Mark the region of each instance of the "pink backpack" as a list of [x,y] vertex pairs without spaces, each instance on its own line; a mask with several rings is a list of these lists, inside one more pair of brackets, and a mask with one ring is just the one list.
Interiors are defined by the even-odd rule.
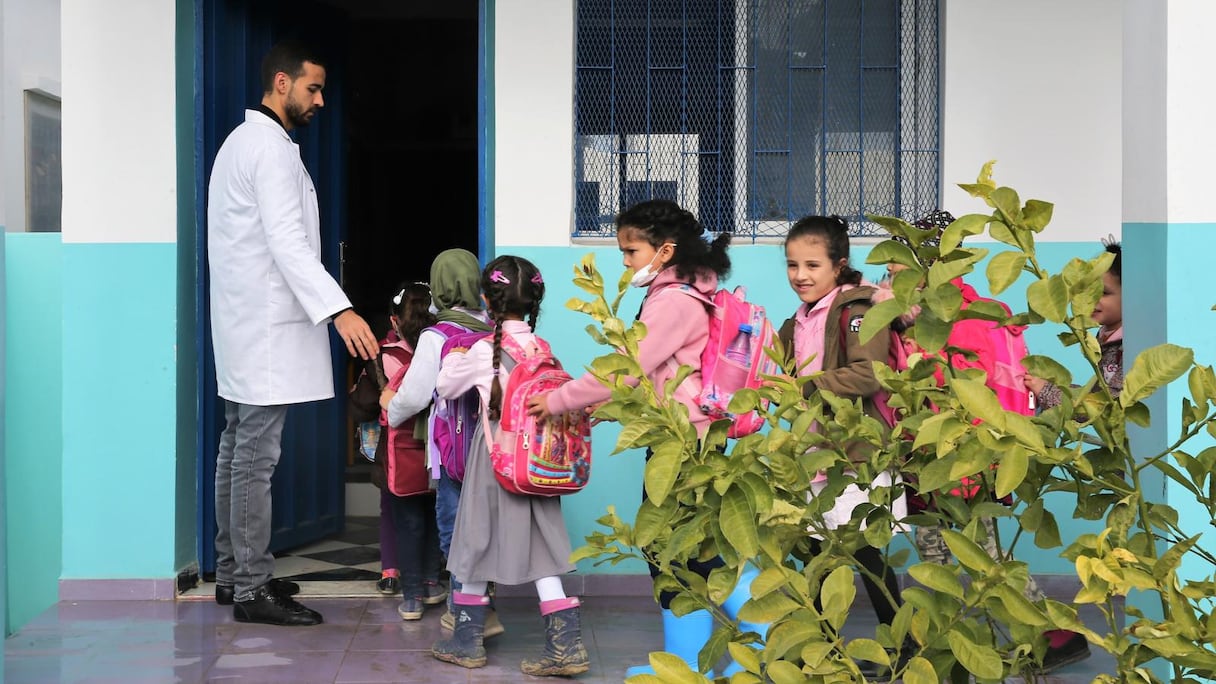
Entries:
[[572,379],[551,352],[550,346],[538,337],[525,350],[509,334],[502,337],[502,348],[515,363],[503,386],[501,419],[497,430],[492,430],[487,417],[488,409],[482,408],[483,427],[494,472],[500,485],[509,492],[522,495],[553,496],[576,493],[588,483],[591,465],[590,420],[584,411],[572,411],[543,420],[527,414],[527,401],[534,396],[557,389]]
[[711,307],[708,342],[701,356],[701,372],[702,388],[697,398],[698,404],[712,420],[727,419],[733,420],[727,437],[736,438],[758,432],[766,422],[758,410],[736,415],[727,410],[735,393],[744,388],[759,389],[765,375],[776,375],[781,372],[778,364],[768,357],[764,350],[771,345],[774,331],[763,307],[746,301],[746,289],[740,285],[732,291],[720,288],[711,299],[689,285],[677,286],[680,291],[701,301]]

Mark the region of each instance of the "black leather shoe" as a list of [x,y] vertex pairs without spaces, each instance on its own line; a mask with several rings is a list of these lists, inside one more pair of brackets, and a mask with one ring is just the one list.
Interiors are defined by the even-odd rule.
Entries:
[[[289,597],[298,594],[300,588],[297,583],[287,580],[273,578],[267,583],[270,589],[281,596]],[[218,605],[230,605],[234,604],[235,592],[234,586],[217,584],[215,592],[215,600]]]
[[287,596],[282,596],[269,589],[267,584],[255,590],[252,600],[246,601],[238,601],[234,603],[234,619],[239,622],[268,624],[290,626],[305,626],[319,624],[323,621],[321,614],[303,606]]

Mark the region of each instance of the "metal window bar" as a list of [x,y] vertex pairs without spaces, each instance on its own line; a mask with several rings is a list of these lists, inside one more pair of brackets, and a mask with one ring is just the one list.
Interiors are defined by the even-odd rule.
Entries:
[[638,200],[660,197],[674,199],[697,214],[708,229],[753,239],[783,236],[793,222],[805,214],[839,214],[849,220],[853,236],[882,235],[880,228],[864,219],[865,214],[893,214],[912,220],[940,206],[939,0],[578,0],[576,12],[575,135],[575,237],[614,235],[613,216]]

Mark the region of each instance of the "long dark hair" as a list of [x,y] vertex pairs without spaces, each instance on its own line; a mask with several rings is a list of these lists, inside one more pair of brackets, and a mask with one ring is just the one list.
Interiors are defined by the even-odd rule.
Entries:
[[783,246],[797,239],[819,240],[824,244],[830,261],[834,265],[843,259],[847,262],[842,266],[836,284],[860,285],[863,275],[848,264],[850,247],[847,221],[839,216],[821,216],[813,215],[801,218],[792,227],[786,237]]
[[674,253],[669,265],[674,266],[679,277],[685,279],[694,279],[699,271],[710,270],[723,279],[730,272],[731,264],[727,251],[731,238],[730,233],[721,233],[709,244],[703,238],[703,227],[693,214],[670,200],[654,199],[636,204],[617,216],[615,222],[618,233],[624,230],[633,230],[656,250],[666,243],[674,243]]
[[517,316],[526,320],[530,328],[535,328],[545,290],[544,282],[537,267],[527,259],[511,255],[503,255],[490,262],[483,271],[481,283],[494,324],[493,347],[493,364],[494,374],[488,406],[488,417],[492,420],[499,420],[501,415],[502,389],[499,373],[501,363],[503,324],[506,316]]
[[430,312],[431,296],[430,287],[425,283],[411,282],[402,285],[394,298],[390,311],[399,320],[396,329],[399,336],[409,344],[411,348],[415,348],[421,332],[426,328],[436,324],[437,318]]

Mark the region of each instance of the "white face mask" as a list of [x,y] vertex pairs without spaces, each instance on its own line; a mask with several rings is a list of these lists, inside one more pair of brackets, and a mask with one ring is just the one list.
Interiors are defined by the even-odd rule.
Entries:
[[635,287],[645,287],[653,282],[662,268],[654,269],[654,260],[658,258],[659,254],[657,252],[653,260],[641,269],[635,272],[630,281],[630,286]]

